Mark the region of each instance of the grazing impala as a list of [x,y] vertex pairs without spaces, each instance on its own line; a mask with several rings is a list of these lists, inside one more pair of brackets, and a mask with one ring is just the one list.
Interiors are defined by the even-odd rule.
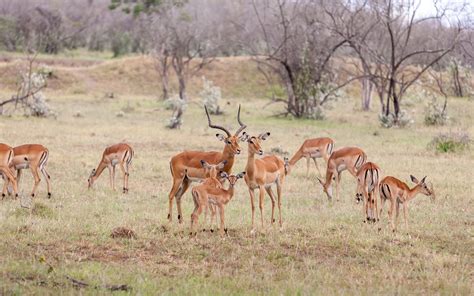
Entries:
[[307,165],[306,176],[307,178],[309,174],[310,162],[312,158],[318,172],[322,177],[316,158],[323,158],[327,162],[333,151],[334,147],[334,142],[332,139],[325,137],[322,138],[318,138],[310,139],[305,140],[303,144],[289,161],[290,169],[302,158],[306,158]]
[[[410,174],[411,180],[417,185],[410,189],[407,184],[394,177],[390,176],[385,177],[380,183],[379,189],[380,191],[381,203],[380,216],[381,214],[386,200],[390,200],[390,208],[388,212],[389,217],[393,232],[395,231],[398,224],[399,208],[401,203],[403,206],[403,210],[405,226],[407,229],[408,225],[407,218],[408,202],[414,198],[417,194],[421,193],[427,196],[430,196],[433,201],[435,198],[433,188],[428,188],[425,182],[426,176],[420,181]],[[393,213],[396,209],[396,223],[394,223]]]
[[379,220],[378,211],[378,205],[377,201],[379,184],[380,179],[380,169],[375,163],[371,162],[367,162],[358,170],[357,175],[357,191],[356,189],[357,203],[363,198],[364,206],[365,213],[367,221],[371,221],[375,222]]
[[329,200],[333,199],[332,198],[332,190],[331,183],[333,178],[335,178],[336,184],[336,199],[339,200],[339,186],[341,179],[341,175],[342,171],[347,170],[355,177],[356,177],[358,169],[366,162],[366,154],[360,149],[356,147],[343,147],[333,152],[329,159],[327,164],[326,177],[326,181],[324,182],[318,178],[319,182],[323,186],[323,190],[327,195]]
[[229,189],[217,188],[213,185],[214,181],[208,183],[208,179],[200,185],[196,186],[192,189],[192,193],[195,206],[194,210],[191,216],[191,222],[190,235],[197,235],[195,230],[197,226],[199,216],[204,209],[211,208],[212,215],[211,222],[215,214],[216,210],[215,208],[219,209],[220,223],[220,233],[222,237],[227,230],[225,224],[224,207],[232,198],[234,194],[234,187],[238,179],[243,178],[245,172],[240,173],[237,175],[229,175],[225,172],[221,172],[221,177],[227,179],[229,182]]
[[88,188],[91,188],[100,175],[101,175],[105,168],[108,168],[110,177],[110,183],[113,190],[115,190],[115,168],[118,163],[124,175],[123,193],[128,193],[129,189],[128,185],[129,173],[129,169],[134,155],[134,151],[132,147],[128,144],[124,143],[120,143],[107,147],[104,151],[102,157],[97,169],[93,169],[89,177],[88,182]]
[[266,191],[270,197],[272,204],[271,224],[275,222],[274,216],[275,204],[275,197],[271,187],[274,183],[276,185],[277,189],[279,217],[279,224],[282,228],[281,205],[281,193],[284,180],[288,172],[288,163],[276,156],[266,156],[257,160],[255,155],[263,155],[263,151],[261,147],[261,141],[265,141],[270,134],[271,133],[267,132],[259,135],[258,137],[245,135],[248,142],[248,160],[247,160],[245,180],[248,187],[250,196],[252,213],[252,232],[255,230],[254,225],[254,218],[255,208],[254,204],[255,194],[254,192],[258,187],[259,191],[259,205],[261,216],[261,221],[262,229],[264,224],[263,209],[264,196]]
[[205,107],[209,127],[223,131],[226,135],[216,134],[216,137],[225,144],[224,148],[222,152],[212,151],[208,152],[198,151],[184,151],[172,157],[170,161],[170,167],[173,183],[169,196],[169,207],[168,220],[172,222],[172,215],[173,199],[176,197],[179,224],[182,223],[181,198],[187,190],[192,182],[205,179],[206,173],[201,164],[201,160],[211,164],[216,164],[226,160],[227,162],[222,170],[230,174],[234,161],[235,155],[240,154],[241,150],[239,146],[239,135],[247,126],[240,121],[240,107],[239,105],[237,120],[240,126],[233,136],[225,127],[212,124],[207,108]]
[[42,145],[38,144],[27,144],[19,146],[13,148],[14,153],[14,157],[12,162],[12,166],[17,172],[17,183],[19,183],[21,175],[21,170],[24,169],[30,168],[35,182],[33,188],[31,195],[34,198],[39,184],[41,180],[40,175],[40,171],[45,179],[47,184],[48,198],[51,198],[51,189],[50,176],[46,170],[46,168],[49,156],[49,152],[47,148]]
[[14,154],[13,148],[5,144],[0,143],[0,172],[5,181],[2,192],[2,200],[6,196],[8,184],[11,183],[13,186],[13,190],[16,198],[18,195],[17,184],[17,180],[13,174],[11,170]]

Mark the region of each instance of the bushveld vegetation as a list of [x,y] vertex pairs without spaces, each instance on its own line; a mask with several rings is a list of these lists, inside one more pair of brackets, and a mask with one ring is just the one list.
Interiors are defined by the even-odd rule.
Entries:
[[[249,84],[245,87],[230,83],[236,92],[229,96],[223,87],[224,114],[213,119],[228,127],[236,127],[236,105],[242,104],[242,117],[251,133],[272,132],[263,149],[293,154],[305,138],[327,135],[335,140],[336,148],[349,145],[363,148],[371,161],[378,163],[383,172],[409,182],[409,175],[424,176],[433,183],[438,198],[433,202],[423,196],[417,197],[411,205],[409,230],[402,226],[395,235],[391,232],[385,212],[377,226],[363,223],[362,206],[355,203],[355,179],[343,173],[341,202],[328,202],[316,179],[316,170],[312,166],[310,177],[306,180],[304,160],[298,164],[287,178],[283,196],[283,230],[268,227],[252,236],[250,232],[250,208],[248,192],[243,183],[236,185],[236,195],[226,208],[227,237],[224,241],[215,233],[205,232],[191,239],[188,233],[193,204],[189,192],[183,199],[184,224],[167,224],[167,195],[171,185],[168,162],[171,156],[184,149],[221,150],[222,146],[208,127],[200,98],[192,99],[179,132],[164,128],[167,118],[164,104],[151,94],[154,84],[147,83],[143,88],[151,93],[135,94],[136,81],[107,84],[108,66],[116,73],[136,66],[136,59],[126,59],[97,66],[57,68],[73,77],[87,71],[97,78],[93,90],[77,93],[74,83],[65,88],[47,88],[45,92],[58,115],[56,119],[27,118],[16,115],[0,118],[1,141],[14,145],[33,142],[43,143],[50,149],[49,172],[52,178],[53,197],[46,200],[46,190],[42,181],[38,197],[30,204],[6,197],[1,203],[0,212],[2,240],[0,246],[1,289],[5,293],[42,293],[84,291],[90,293],[105,293],[110,285],[127,285],[132,288],[129,293],[203,294],[294,293],[416,293],[472,294],[473,246],[469,232],[473,222],[472,215],[470,165],[474,159],[470,149],[447,154],[439,154],[427,146],[440,131],[460,130],[473,134],[473,103],[461,98],[450,98],[450,114],[456,119],[441,127],[432,127],[424,125],[423,106],[414,106],[414,123],[408,129],[383,129],[376,124],[377,111],[363,112],[352,95],[333,103],[326,121],[294,120],[271,117],[280,108],[259,97],[248,97],[248,93],[265,94],[265,86]],[[136,152],[130,176],[130,194],[124,195],[109,188],[107,174],[101,177],[93,190],[87,191],[87,176],[97,164],[106,145],[125,140],[132,144]],[[111,237],[118,226],[132,230],[136,238]],[[237,157],[234,171],[239,172],[245,167],[247,147],[242,143],[243,154]],[[25,173],[20,185],[24,196],[28,194],[33,181],[30,174]],[[233,57],[216,62],[214,70],[234,65]],[[270,202],[266,202],[265,222],[269,223]],[[110,87],[114,87],[115,98],[105,97]],[[125,108],[131,110],[118,119],[115,114]],[[226,85],[228,78],[214,80],[217,85]],[[73,282],[70,278],[84,282],[88,287]],[[234,74],[244,76],[246,67],[239,65],[243,72]],[[2,93],[9,93],[8,88],[2,87]],[[139,71],[147,71],[143,63]],[[197,79],[196,89],[203,83]]]
[[[41,143],[49,149],[48,172],[51,176],[52,196],[49,200],[44,179],[35,198],[29,196],[34,179],[26,170],[19,185],[20,198],[5,197],[0,203],[0,294],[104,294],[112,292],[127,294],[416,294],[472,295],[474,278],[472,177],[474,120],[472,59],[473,55],[472,5],[441,5],[432,17],[414,18],[417,1],[213,1],[96,0],[92,1],[0,0],[0,65],[0,142],[15,146],[26,143]],[[365,223],[363,206],[356,203],[356,180],[346,172],[342,172],[341,201],[328,201],[316,177],[320,177],[312,163],[308,178],[304,159],[297,163],[285,180],[282,203],[283,227],[270,225],[271,202],[265,195],[265,227],[252,232],[249,193],[244,181],[237,182],[233,199],[225,206],[226,237],[209,231],[188,235],[194,205],[190,190],[183,196],[183,224],[178,224],[174,205],[174,221],[168,222],[168,194],[171,188],[170,158],[185,150],[222,151],[223,145],[208,126],[204,105],[210,109],[213,122],[235,131],[239,104],[248,134],[272,133],[261,145],[266,154],[291,157],[307,138],[332,137],[336,149],[346,146],[360,147],[381,168],[382,176],[392,175],[412,186],[410,175],[425,179],[437,194],[434,200],[420,194],[410,204],[408,228],[400,221],[397,232],[392,232],[385,209],[378,223]],[[128,195],[110,188],[107,170],[88,191],[88,178],[100,159],[105,147],[122,141],[130,144],[135,152],[130,173]],[[236,155],[233,174],[246,169],[248,144],[243,141],[241,155]],[[321,169],[327,164],[318,158]],[[257,204],[256,221],[260,218]]]

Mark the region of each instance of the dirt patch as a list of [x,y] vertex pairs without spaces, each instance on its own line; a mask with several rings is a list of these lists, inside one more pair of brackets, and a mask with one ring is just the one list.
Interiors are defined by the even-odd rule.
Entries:
[[131,229],[124,227],[118,227],[113,229],[111,235],[109,235],[113,238],[119,238],[136,239],[137,237],[136,233]]

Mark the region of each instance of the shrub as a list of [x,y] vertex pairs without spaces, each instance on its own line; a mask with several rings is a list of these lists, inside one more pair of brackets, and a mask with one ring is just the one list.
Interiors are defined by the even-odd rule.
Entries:
[[398,118],[398,120],[392,112],[388,115],[383,114],[379,114],[379,120],[381,124],[381,126],[386,128],[399,127],[406,127],[413,123],[414,121],[409,114],[409,113],[404,110],[400,110],[400,113]]
[[428,105],[425,111],[425,116],[424,121],[426,125],[445,125],[448,121],[449,117],[447,115],[446,108],[442,105],[437,102],[437,98],[433,97],[431,101]]
[[182,124],[183,123],[182,119],[182,115],[187,106],[186,102],[185,101],[180,99],[180,98],[176,96],[169,99],[165,100],[165,108],[168,110],[173,110],[173,113],[171,117],[168,122],[167,127],[172,129],[177,128],[179,128]]
[[441,133],[434,137],[433,140],[429,143],[428,147],[442,153],[458,152],[463,150],[469,148],[470,143],[470,139],[468,133],[464,132],[450,132],[446,133]]
[[204,106],[206,106],[210,114],[218,115],[222,114],[222,111],[220,107],[220,102],[222,98],[221,89],[220,87],[214,86],[213,82],[203,77],[203,90],[199,93],[202,98]]

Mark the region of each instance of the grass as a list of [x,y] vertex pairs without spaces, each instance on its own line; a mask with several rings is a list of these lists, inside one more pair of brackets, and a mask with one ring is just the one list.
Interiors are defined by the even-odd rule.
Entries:
[[[456,119],[447,127],[428,127],[423,124],[422,108],[416,111],[416,125],[406,129],[385,129],[378,127],[377,112],[357,112],[357,100],[341,99],[328,114],[328,121],[293,120],[269,117],[282,107],[276,104],[263,109],[266,100],[240,100],[226,94],[230,105],[225,105],[225,115],[214,118],[215,122],[235,129],[237,104],[242,103],[242,119],[249,125],[247,132],[253,135],[269,130],[272,136],[263,144],[266,152],[276,147],[293,154],[306,137],[331,136],[338,147],[350,145],[364,148],[370,159],[380,165],[384,175],[392,175],[408,182],[410,173],[433,182],[438,198],[433,204],[426,196],[418,196],[410,205],[408,230],[400,222],[400,232],[392,234],[385,213],[379,227],[362,223],[362,207],[354,202],[355,181],[347,173],[343,173],[341,201],[329,203],[317,182],[314,166],[310,178],[306,180],[303,160],[286,180],[283,199],[284,230],[268,226],[254,236],[250,234],[250,209],[248,193],[243,182],[237,184],[235,197],[227,207],[225,214],[230,236],[223,240],[215,233],[200,233],[193,239],[188,237],[189,217],[193,206],[189,193],[183,199],[184,224],[167,224],[167,195],[170,188],[169,161],[171,156],[184,149],[221,150],[223,145],[214,136],[215,130],[207,128],[203,110],[195,104],[189,104],[181,131],[172,131],[164,128],[170,113],[152,96],[119,94],[118,99],[107,99],[99,92],[72,93],[54,89],[48,91],[50,103],[59,114],[57,119],[11,118],[0,117],[1,141],[12,145],[39,142],[50,149],[49,172],[52,178],[53,198],[47,199],[44,181],[32,210],[22,209],[18,200],[6,199],[0,202],[0,290],[2,294],[45,294],[70,293],[108,294],[107,285],[127,284],[133,289],[122,294],[332,294],[443,294],[472,295],[474,271],[472,172],[474,156],[470,150],[447,154],[437,154],[426,146],[436,134],[453,129],[462,130],[472,135],[474,131],[474,105],[466,100],[450,99],[450,116]],[[130,194],[124,195],[109,188],[107,172],[99,179],[94,190],[87,190],[87,178],[91,169],[96,166],[105,146],[127,140],[137,151],[130,177]],[[137,239],[112,238],[111,233],[116,227],[125,227],[136,232]],[[31,175],[25,171],[19,188],[26,196],[33,183]],[[242,144],[244,154],[237,157],[234,172],[244,170],[247,146]],[[266,196],[264,216],[267,223],[270,219],[270,200]],[[68,277],[89,283],[89,287],[77,288]],[[117,118],[115,114],[125,109],[124,117]],[[74,117],[79,110],[83,117]]]

